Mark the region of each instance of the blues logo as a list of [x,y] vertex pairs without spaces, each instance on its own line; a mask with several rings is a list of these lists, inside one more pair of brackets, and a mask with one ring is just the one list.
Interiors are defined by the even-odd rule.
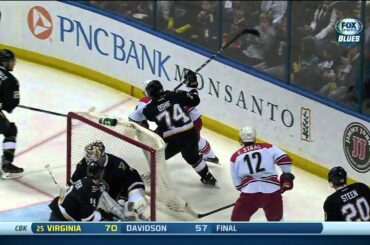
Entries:
[[361,31],[363,30],[363,26],[361,22],[359,20],[351,18],[347,18],[341,20],[336,23],[335,27],[337,34],[337,41],[343,45],[344,46],[350,46],[354,45],[359,44],[361,35]]

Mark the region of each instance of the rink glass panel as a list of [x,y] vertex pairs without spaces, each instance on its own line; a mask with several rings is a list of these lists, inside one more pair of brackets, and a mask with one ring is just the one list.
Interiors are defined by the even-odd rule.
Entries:
[[[223,52],[222,56],[248,68],[253,68],[282,82],[290,83],[294,87],[328,100],[330,102],[361,113],[370,114],[369,36],[369,1],[86,1],[80,1],[86,4],[149,26],[158,31],[165,33],[213,52],[218,50],[240,30],[246,28],[257,28],[263,34],[259,37],[244,35],[231,46]],[[340,46],[336,39],[335,23],[339,20],[346,18],[355,18],[362,21],[365,29],[364,41],[359,45],[348,48]],[[315,17],[315,13],[321,13],[319,18]]]
[[365,18],[366,20],[364,29],[365,28],[365,58],[364,66],[365,64],[364,71],[364,99],[363,108],[362,112],[366,114],[370,115],[370,1],[367,1],[365,11]]
[[335,2],[323,1],[293,1],[291,6],[292,10],[291,15],[291,32],[290,59],[291,63],[290,70],[290,83],[338,103],[357,110],[361,110],[363,99],[363,70],[361,66],[363,57],[361,50],[361,44],[345,47],[338,43],[336,34],[335,25],[339,20],[347,18],[353,18],[361,20],[362,16],[361,5],[361,1],[339,1]]
[[220,2],[216,1],[158,1],[156,5],[156,29],[164,32],[179,38],[185,40],[212,51],[216,51],[219,47],[220,35]]
[[285,81],[286,75],[287,41],[287,19],[288,1],[276,1],[272,4],[266,3],[271,1],[223,1],[221,6],[222,14],[222,40],[221,45],[225,45],[227,41],[231,39],[246,28],[253,29],[257,29],[260,33],[259,37],[251,35],[243,35],[224,51],[223,56],[230,58],[238,62],[249,66]]

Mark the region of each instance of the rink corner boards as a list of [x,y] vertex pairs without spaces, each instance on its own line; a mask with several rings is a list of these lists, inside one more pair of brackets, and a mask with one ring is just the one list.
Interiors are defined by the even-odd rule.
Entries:
[[[32,62],[43,65],[69,73],[94,81],[139,99],[143,97],[143,92],[140,88],[136,87],[125,81],[120,80],[89,68],[60,59],[27,50],[5,45],[0,43],[0,48],[7,48],[13,50],[17,57]],[[285,149],[284,150],[289,154],[293,161],[294,165],[299,168],[315,175],[326,179],[329,170],[325,167],[318,163],[313,162],[298,155]],[[211,118],[203,115],[202,118],[204,127],[234,140],[238,140],[238,130]],[[357,182],[357,181],[348,177],[348,182],[349,184]],[[264,139],[257,139],[258,142],[266,142]]]
[[108,223],[104,222],[58,222],[41,223],[23,222],[4,222],[0,224],[0,235],[370,235],[370,222],[358,223],[329,222],[317,223],[287,223],[281,222],[259,223],[240,222],[218,223],[170,222],[166,223],[162,222],[146,222],[142,223],[130,222],[112,222]]

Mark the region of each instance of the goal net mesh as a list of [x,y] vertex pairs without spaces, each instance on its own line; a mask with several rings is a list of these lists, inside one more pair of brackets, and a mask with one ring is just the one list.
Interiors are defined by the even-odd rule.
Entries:
[[188,206],[186,202],[176,195],[167,169],[165,158],[165,143],[158,135],[132,122],[126,121],[119,119],[117,125],[113,126],[103,125],[98,122],[100,118],[109,117],[90,112],[89,113],[81,112],[78,113],[72,112],[68,114],[67,141],[67,180],[71,177],[76,165],[84,156],[84,147],[95,140],[99,140],[103,142],[106,148],[106,152],[117,156],[125,160],[128,164],[139,172],[145,184],[147,201],[150,207],[150,220],[158,220],[157,210],[161,213],[165,213],[165,219],[190,221],[196,219],[196,213]]

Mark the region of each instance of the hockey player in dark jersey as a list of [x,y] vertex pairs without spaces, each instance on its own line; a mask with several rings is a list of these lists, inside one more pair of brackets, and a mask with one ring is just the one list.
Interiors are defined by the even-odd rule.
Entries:
[[3,112],[11,113],[18,106],[20,98],[19,89],[19,83],[17,79],[10,73],[14,69],[16,61],[15,55],[12,51],[5,49],[0,50],[0,134],[4,135],[3,146],[3,150],[1,170],[1,177],[4,179],[21,177],[24,171],[23,169],[13,165],[13,163],[16,146],[17,128],[15,123],[8,120]]
[[201,177],[201,183],[208,185],[216,185],[216,180],[209,171],[206,162],[203,160],[198,148],[198,137],[197,132],[192,121],[184,111],[184,107],[196,107],[200,102],[200,101],[196,88],[188,92],[182,91],[178,91],[174,92],[170,91],[164,91],[161,82],[154,80],[149,82],[145,89],[146,95],[152,99],[142,110],[136,110],[135,122],[140,123],[147,120],[155,122],[158,127],[156,131],[164,140],[167,144],[165,151],[165,158],[168,159],[181,152],[183,157],[194,169]]
[[74,183],[80,179],[86,177],[87,166],[89,162],[97,162],[100,166],[104,167],[104,172],[103,181],[106,186],[106,191],[113,199],[117,201],[121,199],[132,202],[136,213],[140,215],[145,211],[147,204],[144,195],[145,185],[136,169],[132,168],[122,159],[111,154],[106,153],[104,144],[100,141],[95,141],[85,147],[85,157],[78,163],[75,171],[72,176],[69,184]]
[[325,221],[370,221],[370,190],[368,186],[362,183],[356,183],[347,185],[347,173],[341,166],[335,167],[330,170],[328,176],[328,180],[330,184],[336,191],[325,200],[324,207],[325,217]]
[[[204,160],[212,163],[219,164],[219,160],[216,155],[212,149],[210,144],[201,134],[202,125],[203,125],[201,112],[195,107],[184,107],[184,111],[189,117],[192,121],[197,132],[198,140],[198,148],[200,153],[201,153]],[[141,114],[139,113],[152,99],[146,95],[145,90],[146,86],[148,85],[151,80],[147,80],[143,83],[144,93],[145,97],[141,98],[138,103],[134,111],[129,114],[129,120],[136,122],[136,115]],[[188,88],[191,89],[197,88],[198,84],[196,73],[188,69],[184,77]],[[143,121],[139,124],[145,128],[149,128],[149,125],[147,121]]]
[[71,185],[63,196],[59,196],[53,199],[49,206],[52,211],[50,217],[49,221],[100,221],[102,217],[101,213],[98,210],[98,203],[104,189],[102,181],[104,172],[104,168],[95,162],[90,162],[87,167],[87,176],[77,181]]

